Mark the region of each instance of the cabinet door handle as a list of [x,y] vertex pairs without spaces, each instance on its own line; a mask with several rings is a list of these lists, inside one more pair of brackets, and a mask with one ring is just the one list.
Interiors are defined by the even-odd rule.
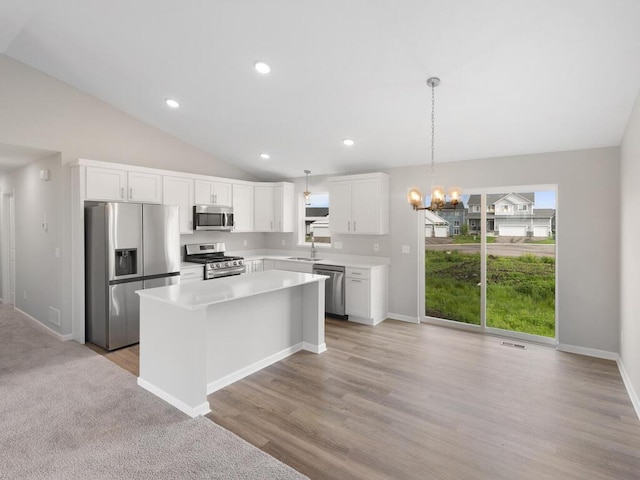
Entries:
[[349,280],[354,283],[361,283],[361,280],[353,279]]
[[213,197],[214,201],[213,199],[214,203],[218,204],[217,203],[217,194],[214,194]]
[[214,197],[212,193],[210,196],[210,199],[211,203],[215,203],[214,201]]
[[271,221],[270,224],[270,230],[273,230],[273,221]]
[[362,275],[362,273],[358,272],[351,272],[350,275]]
[[131,186],[129,189],[129,199],[133,199],[133,197],[132,190],[133,190]]
[[121,187],[120,190],[120,198],[123,199],[124,199],[124,187]]
[[352,222],[348,221],[348,231],[350,231],[350,223]]
[[282,231],[282,223],[280,220],[279,225],[279,231]]
[[353,223],[354,229],[354,233],[356,230],[356,221],[354,221]]

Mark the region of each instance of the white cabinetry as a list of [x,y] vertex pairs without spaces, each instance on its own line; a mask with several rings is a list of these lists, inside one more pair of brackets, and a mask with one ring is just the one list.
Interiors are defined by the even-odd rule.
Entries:
[[199,205],[209,204],[210,205],[217,205],[232,206],[232,184],[218,181],[199,180],[195,180],[195,203]]
[[128,200],[132,202],[151,203],[162,203],[162,176],[156,174],[137,172],[128,172]]
[[193,180],[188,178],[181,177],[163,176],[163,205],[175,205],[179,206],[180,229],[180,234],[193,234],[193,217],[192,208],[194,203]]
[[162,179],[161,175],[149,173],[126,171],[128,170],[86,166],[86,200],[125,201],[147,203],[162,203]]
[[188,283],[200,281],[204,280],[204,265],[198,265],[196,266],[185,266],[181,267],[180,272],[180,283]]
[[275,261],[271,259],[264,259],[263,262],[263,270],[266,271],[275,269]]
[[250,232],[254,230],[254,200],[253,202],[254,187],[250,185],[238,184],[233,184],[232,193],[232,201],[234,216],[234,231],[239,232]]
[[258,259],[254,260],[245,260],[246,273],[249,274],[263,271],[264,267],[263,260],[261,259]]
[[346,234],[371,234],[380,235],[389,233],[389,176],[383,172],[339,177],[329,178],[329,197],[331,202],[330,229],[331,233]]
[[127,172],[124,170],[87,166],[86,171],[86,200],[126,201],[127,197]]
[[293,183],[282,183],[267,185],[256,185],[254,188],[254,230],[260,232],[294,232],[294,196]]
[[376,325],[386,318],[388,311],[388,304],[387,300],[388,292],[387,266],[368,269],[369,268],[359,268],[347,267],[345,274],[345,309],[350,321],[371,325]]

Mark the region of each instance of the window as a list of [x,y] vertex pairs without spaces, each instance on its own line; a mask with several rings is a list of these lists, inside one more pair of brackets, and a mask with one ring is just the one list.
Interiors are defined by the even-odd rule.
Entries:
[[454,220],[453,223],[454,227],[459,227],[460,225],[460,221],[458,220]]
[[504,205],[503,204],[502,209],[504,212],[508,212],[509,211],[509,207],[508,205]]
[[301,197],[303,216],[303,227],[300,231],[301,233],[299,243],[304,244],[311,244],[311,233],[313,230],[314,240],[315,244],[330,244],[331,242],[329,227],[329,193],[312,193],[310,196],[310,204],[305,206],[303,197]]
[[526,211],[528,210],[528,206],[525,204],[519,204],[518,207],[518,211]]
[[473,205],[472,208],[472,212],[477,213],[481,212],[480,211],[480,206],[478,205]]
[[460,233],[460,228],[453,228],[453,235],[459,235]]

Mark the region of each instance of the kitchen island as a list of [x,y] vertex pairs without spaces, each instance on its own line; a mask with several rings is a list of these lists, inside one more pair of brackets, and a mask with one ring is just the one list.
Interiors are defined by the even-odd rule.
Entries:
[[322,353],[327,349],[324,340],[324,316],[325,276],[276,270],[251,275],[233,276],[200,282],[175,285],[138,291],[140,298],[140,373],[138,384],[189,415],[194,417],[211,412],[207,395],[292,354],[301,350]]

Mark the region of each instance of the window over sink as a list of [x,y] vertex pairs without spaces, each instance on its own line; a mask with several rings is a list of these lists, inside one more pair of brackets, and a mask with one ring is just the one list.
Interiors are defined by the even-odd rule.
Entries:
[[307,245],[311,245],[311,233],[313,230],[314,240],[316,244],[330,245],[331,241],[331,237],[329,227],[329,194],[325,192],[321,193],[312,193],[310,196],[310,205],[305,205],[303,196],[300,197],[301,212],[304,212],[301,216],[301,222],[299,244]]

